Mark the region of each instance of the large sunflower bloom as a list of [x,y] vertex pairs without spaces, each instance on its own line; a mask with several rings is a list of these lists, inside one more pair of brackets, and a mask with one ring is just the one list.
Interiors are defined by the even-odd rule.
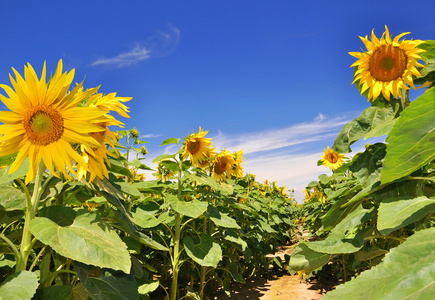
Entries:
[[409,89],[409,85],[415,89],[412,77],[413,75],[417,76],[421,75],[417,68],[424,66],[417,61],[422,57],[418,54],[425,51],[416,47],[425,42],[421,40],[406,40],[398,41],[402,37],[410,32],[404,33],[397,36],[393,40],[389,33],[387,26],[385,26],[385,31],[379,40],[372,30],[371,42],[367,37],[360,37],[368,51],[366,52],[349,52],[349,54],[359,59],[350,67],[357,67],[353,83],[359,81],[361,95],[369,88],[368,100],[374,100],[382,93],[385,99],[389,100],[391,95],[396,98],[400,98],[399,89]]
[[[116,93],[112,93],[105,96],[100,93],[91,96],[85,105],[96,107],[106,111],[107,122],[97,124],[103,131],[89,133],[93,138],[98,141],[100,147],[90,147],[82,144],[81,147],[82,156],[88,165],[88,169],[86,169],[81,166],[78,167],[78,178],[79,180],[84,177],[89,173],[89,181],[92,182],[97,177],[101,179],[109,177],[106,163],[110,166],[107,156],[108,155],[114,156],[109,151],[105,145],[108,144],[116,151],[114,143],[118,142],[116,136],[107,126],[113,125],[123,127],[124,123],[117,120],[108,113],[113,110],[125,117],[129,118],[128,111],[129,113],[128,107],[121,103],[128,101],[133,98],[120,97],[116,97]],[[84,92],[81,90],[79,94]]]
[[96,123],[105,122],[107,118],[104,111],[94,107],[76,107],[81,101],[97,90],[93,89],[75,98],[77,91],[81,88],[81,84],[77,85],[72,91],[67,93],[74,76],[74,69],[68,73],[62,73],[62,60],[60,60],[55,73],[49,83],[46,82],[46,67],[45,62],[40,80],[29,63],[24,69],[24,78],[13,68],[15,79],[10,76],[13,89],[6,85],[0,85],[10,98],[0,95],[0,99],[11,111],[0,111],[0,122],[5,123],[0,126],[1,137],[0,156],[11,154],[18,151],[18,155],[10,168],[9,173],[16,171],[21,165],[25,157],[29,158],[30,167],[26,177],[26,183],[30,182],[35,178],[38,167],[42,160],[52,174],[56,175],[55,169],[60,170],[66,178],[70,178],[69,172],[75,174],[72,160],[86,168],[88,167],[82,157],[72,148],[71,144],[82,144],[94,147],[100,146],[88,133],[93,132],[98,132],[102,130]]
[[322,164],[326,167],[328,167],[332,170],[336,169],[342,165],[344,161],[344,154],[341,154],[334,151],[328,146],[328,148],[323,150],[325,154],[321,156],[322,160]]
[[214,178],[218,181],[226,181],[227,178],[231,176],[232,169],[235,162],[233,156],[229,151],[224,149],[223,151],[215,156],[213,163],[213,169],[212,174]]
[[233,158],[234,156],[235,163],[232,170],[232,175],[238,178],[243,177],[243,165],[242,167],[243,161],[243,154],[244,150],[242,149],[234,153],[233,154]]
[[185,142],[183,154],[183,159],[190,159],[193,165],[201,167],[201,161],[210,157],[214,149],[211,145],[211,138],[204,138],[208,131],[202,131],[201,127],[199,127],[199,132],[196,134],[194,133],[186,137]]

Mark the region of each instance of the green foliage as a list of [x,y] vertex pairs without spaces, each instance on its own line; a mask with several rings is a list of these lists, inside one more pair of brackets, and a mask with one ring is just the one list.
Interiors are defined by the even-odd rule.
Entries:
[[378,107],[374,106],[365,109],[360,116],[343,127],[337,137],[332,148],[335,151],[341,153],[346,153],[351,152],[351,145],[365,136],[370,137],[374,137],[388,134],[388,131],[394,123],[394,118],[397,112],[397,106]]
[[183,239],[183,242],[187,255],[191,258],[197,263],[202,266],[208,266],[216,268],[221,258],[222,254],[222,250],[220,246],[214,241],[213,237],[207,234],[202,234],[197,244],[191,237],[187,236]]
[[432,299],[435,292],[434,276],[435,260],[435,228],[430,228],[417,232],[396,248],[390,251],[379,265],[365,272],[343,285],[339,286],[335,290],[328,293],[322,298],[326,300],[331,299],[422,299]]
[[[434,292],[433,275],[435,271],[433,246],[435,218],[435,124],[435,88],[432,87],[414,101],[409,101],[407,91],[401,91],[401,98],[388,101],[380,97],[356,119],[344,126],[334,143],[334,150],[343,153],[351,151],[350,146],[359,139],[388,135],[385,143],[367,144],[364,151],[355,155],[329,176],[321,175],[307,186],[308,195],[303,206],[305,225],[313,234],[313,241],[300,244],[290,259],[289,265],[292,270],[332,277],[345,283],[326,295],[324,299],[429,299]],[[426,49],[423,58],[427,63],[414,83],[421,84],[435,79],[434,41],[429,41],[421,47]]]
[[435,116],[435,87],[430,89],[423,95],[411,103],[409,107],[403,112],[393,128],[386,141],[388,143],[387,150],[387,154],[385,158],[385,166],[382,171],[381,179],[382,183],[387,183],[399,179],[412,173],[435,159],[435,128],[434,124]]
[[[130,257],[127,248],[118,235],[105,224],[97,213],[90,212],[86,210],[80,210],[75,213],[74,212],[68,215],[74,218],[52,220],[45,217],[38,217],[32,220],[30,224],[30,229],[33,235],[39,240],[45,244],[50,246],[58,253],[67,258],[105,268],[110,268],[128,273],[130,269]],[[62,207],[52,207],[47,208],[55,213],[66,208]]]
[[38,286],[38,280],[36,274],[28,271],[21,271],[15,273],[8,277],[0,287],[0,299],[15,299],[30,300],[35,293]]

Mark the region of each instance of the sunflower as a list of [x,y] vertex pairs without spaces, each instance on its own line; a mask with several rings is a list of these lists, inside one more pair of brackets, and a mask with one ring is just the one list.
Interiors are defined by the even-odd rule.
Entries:
[[368,52],[349,52],[349,54],[359,59],[350,67],[357,67],[353,83],[359,81],[361,95],[369,88],[368,99],[373,101],[382,93],[385,99],[389,100],[391,95],[396,98],[400,98],[399,89],[409,89],[409,85],[415,89],[412,77],[413,75],[417,76],[421,75],[417,68],[424,66],[417,61],[422,57],[418,54],[426,51],[416,47],[425,42],[421,40],[406,40],[398,41],[402,37],[410,32],[404,33],[397,36],[393,40],[389,33],[387,26],[385,26],[385,31],[380,40],[376,36],[372,30],[371,42],[367,37],[359,37],[367,48]]
[[80,102],[98,89],[92,89],[75,97],[82,84],[78,84],[69,94],[68,90],[74,77],[74,69],[68,73],[62,73],[63,64],[60,59],[55,73],[47,85],[46,78],[46,65],[44,61],[41,79],[38,78],[33,68],[30,64],[24,67],[24,78],[13,68],[15,79],[10,76],[13,89],[6,85],[0,85],[9,97],[4,96],[0,94],[0,99],[11,111],[0,111],[0,122],[5,123],[0,126],[1,137],[0,156],[4,156],[18,151],[17,157],[10,167],[9,173],[16,171],[21,165],[25,157],[29,158],[30,167],[26,177],[26,184],[34,179],[39,165],[42,161],[52,174],[56,175],[55,169],[61,171],[66,178],[70,178],[66,165],[71,173],[75,174],[73,166],[73,160],[83,167],[87,168],[86,162],[73,148],[71,144],[82,144],[96,148],[100,146],[95,139],[90,136],[89,132],[98,132],[104,130],[96,124],[107,121],[106,112],[95,107],[76,107]]
[[329,145],[328,148],[323,150],[325,154],[321,156],[322,160],[322,164],[326,167],[328,167],[332,170],[334,170],[341,166],[343,164],[345,155],[343,154],[338,153],[330,149]]
[[235,163],[232,169],[232,171],[231,175],[232,175],[238,178],[243,177],[243,166],[242,168],[243,160],[243,154],[244,150],[242,149],[238,151],[233,153],[233,157],[235,161]]
[[218,181],[226,181],[227,177],[231,176],[232,169],[235,162],[233,156],[229,151],[224,149],[223,151],[215,156],[213,163],[213,177]]
[[185,142],[183,154],[183,159],[190,159],[193,165],[201,167],[201,161],[210,157],[214,149],[211,145],[211,138],[204,138],[208,131],[202,131],[201,127],[199,127],[199,132],[196,134],[194,133],[186,137]]
[[[107,122],[99,123],[97,124],[103,131],[89,133],[99,144],[99,147],[92,147],[82,144],[81,147],[81,152],[84,159],[87,163],[88,169],[78,166],[78,181],[89,173],[89,181],[92,182],[97,177],[101,179],[109,177],[106,165],[111,166],[106,155],[115,156],[107,149],[106,144],[110,145],[116,152],[115,144],[117,141],[117,136],[107,127],[113,125],[123,127],[124,123],[119,121],[109,114],[112,110],[115,111],[122,116],[130,118],[127,112],[129,112],[128,107],[121,103],[128,101],[133,98],[117,97],[115,92],[104,96],[100,93],[98,94],[94,94],[89,97],[84,105],[98,108],[103,110],[106,112]],[[78,96],[84,92],[80,89]]]
[[171,170],[165,166],[162,162],[170,160],[169,158],[165,158],[167,159],[162,159],[159,163],[156,169],[157,169],[157,173],[155,174],[157,178],[162,180],[164,182],[169,181],[171,177],[176,175],[177,173]]

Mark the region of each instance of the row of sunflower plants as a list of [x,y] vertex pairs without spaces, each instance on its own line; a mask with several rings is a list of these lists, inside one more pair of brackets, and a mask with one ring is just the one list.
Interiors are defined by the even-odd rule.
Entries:
[[110,131],[109,126],[124,126],[113,114],[128,117],[129,108],[124,104],[132,98],[98,93],[98,88],[84,89],[81,83],[69,90],[74,77],[74,70],[64,73],[61,59],[54,74],[47,82],[45,63],[39,79],[30,63],[24,67],[24,78],[13,68],[15,78],[10,76],[12,86],[0,85],[7,95],[0,94],[0,99],[8,110],[0,111],[0,275],[0,299],[189,299],[204,299],[209,292],[221,288],[229,295],[231,281],[243,282],[247,276],[264,276],[271,264],[265,255],[275,252],[277,246],[292,240],[295,219],[300,217],[301,211],[285,187],[257,182],[254,175],[243,173],[243,150],[233,153],[225,149],[218,153],[203,130],[189,135],[183,140],[172,138],[163,142],[162,147],[176,148],[173,154],[164,154],[153,160],[158,164],[155,180],[145,180],[144,171],[150,169],[142,162],[148,152],[137,129]]
[[[335,141],[332,150],[328,147],[318,164],[330,167],[333,171],[332,176],[322,175],[307,186],[305,202],[303,206],[306,227],[311,231],[315,241],[299,243],[289,262],[290,270],[316,275],[320,278],[328,276],[330,280],[340,283],[334,290],[326,294],[325,299],[430,299],[434,296],[435,252],[435,88],[435,41],[399,40],[405,33],[392,39],[387,27],[380,40],[372,31],[371,41],[367,36],[361,38],[367,48],[367,52],[350,52],[358,60],[351,66],[356,68],[354,81],[361,93],[371,101],[371,106],[364,110],[360,116],[344,126]],[[365,145],[365,150],[346,159],[345,154],[351,152],[351,145],[362,138],[380,137],[387,136],[385,141]],[[409,88],[417,85],[427,88],[414,101],[409,101]]]

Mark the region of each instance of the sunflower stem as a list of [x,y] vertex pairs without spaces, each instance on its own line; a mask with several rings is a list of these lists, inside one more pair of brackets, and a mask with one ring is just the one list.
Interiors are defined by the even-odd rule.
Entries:
[[43,177],[43,174],[45,170],[45,164],[41,161],[38,168],[36,176],[35,181],[33,192],[30,203],[26,207],[24,222],[23,232],[20,250],[20,259],[17,261],[16,270],[18,272],[26,269],[28,257],[30,253],[33,244],[31,241],[32,236],[29,225],[31,221],[35,216],[39,204],[41,192],[40,190]]
[[402,111],[406,109],[409,105],[410,104],[409,95],[409,89],[400,89],[399,93],[400,93],[401,106],[402,110]]
[[[180,251],[181,226],[181,219],[182,217],[180,213],[176,212],[175,227],[175,233],[173,251],[173,258],[172,265],[173,273],[171,289],[170,296],[170,300],[177,300],[178,284],[178,278]],[[182,177],[182,171],[183,161],[181,157],[178,163],[178,186],[177,195],[178,201],[181,201]]]

